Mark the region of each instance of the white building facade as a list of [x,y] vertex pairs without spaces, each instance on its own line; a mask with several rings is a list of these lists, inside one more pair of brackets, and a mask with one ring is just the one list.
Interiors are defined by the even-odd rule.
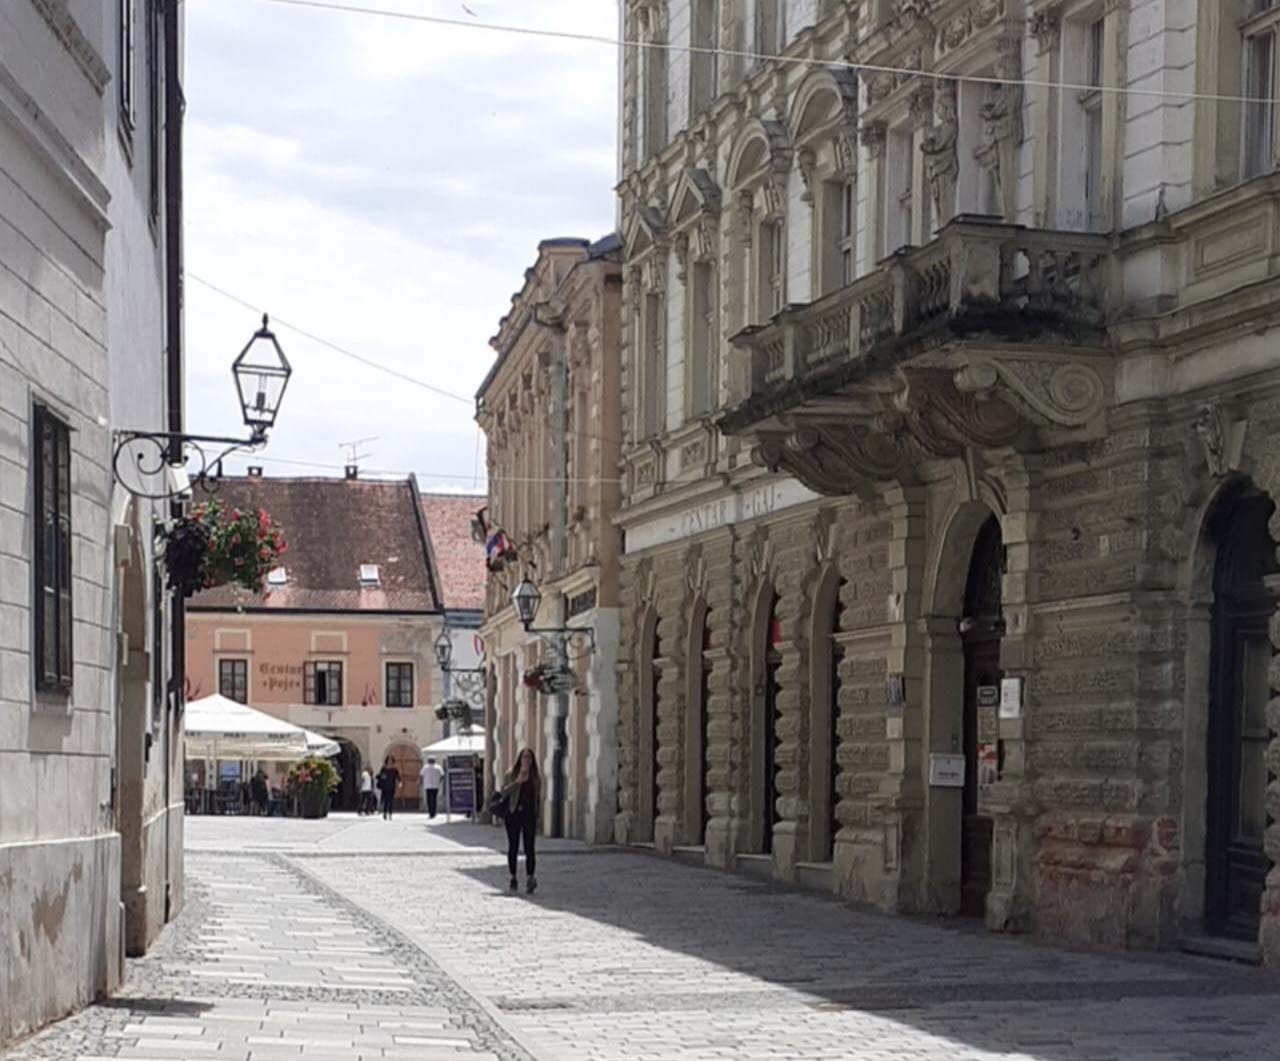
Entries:
[[622,86],[620,195],[624,244],[623,655],[620,668],[619,839],[832,891],[889,910],[976,914],[991,928],[1118,947],[1192,947],[1280,961],[1280,837],[1267,625],[1275,632],[1276,368],[1274,326],[1277,118],[1274,97],[1276,14],[1271,3],[1132,0],[624,0]]
[[[137,500],[112,476],[113,427],[163,431],[170,423],[166,270],[165,41],[181,40],[177,12],[154,2],[72,5],[63,0],[19,0],[0,9],[0,491],[0,855],[1,1041],[23,1034],[119,986],[125,952],[140,954],[181,906],[182,795],[180,777],[180,691],[171,683],[170,608],[153,572],[153,521],[167,514],[160,504]],[[171,88],[181,64],[173,48]]]

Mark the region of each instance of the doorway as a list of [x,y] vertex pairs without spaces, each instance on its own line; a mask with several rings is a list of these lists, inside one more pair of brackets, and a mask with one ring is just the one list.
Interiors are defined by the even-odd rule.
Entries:
[[705,844],[710,815],[709,805],[710,795],[708,756],[710,744],[710,682],[713,664],[711,658],[710,610],[706,609],[703,614],[702,631],[700,640],[699,665],[699,722],[698,783],[696,789],[701,800],[697,819],[699,823],[697,844]]
[[778,597],[776,591],[772,596],[767,619],[767,647],[765,655],[763,738],[761,742],[763,759],[760,765],[763,783],[761,853],[772,854],[774,829],[779,820],[777,807],[778,797],[777,780],[779,769],[777,759],[778,731],[778,695],[780,691],[778,676],[782,661],[780,649],[781,629],[777,614]]
[[339,786],[332,796],[331,806],[334,811],[357,811],[360,794],[360,777],[362,770],[362,757],[358,748],[349,739],[333,736],[329,738],[338,743],[340,751],[334,762],[339,775]]
[[1264,712],[1270,696],[1269,668],[1273,652],[1268,628],[1277,600],[1266,580],[1277,573],[1276,546],[1267,527],[1275,505],[1266,495],[1248,488],[1225,507],[1210,528],[1217,547],[1214,571],[1207,750],[1205,927],[1210,934],[1251,941],[1257,940],[1263,889],[1270,864],[1262,845],[1268,821],[1264,797],[1269,778],[1266,756],[1270,735]]
[[967,575],[961,631],[964,663],[963,750],[965,760],[961,830],[961,915],[983,917],[991,880],[992,819],[982,813],[980,796],[982,784],[995,771],[998,754],[998,693],[1000,682],[1000,646],[1004,627],[1001,598],[1004,569],[1004,550],[1000,525],[994,514],[986,519],[976,538]]

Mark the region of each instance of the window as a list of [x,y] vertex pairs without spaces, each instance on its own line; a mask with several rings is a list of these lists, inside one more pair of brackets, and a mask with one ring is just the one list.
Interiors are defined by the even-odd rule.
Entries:
[[136,6],[136,0],[120,0],[119,5],[120,26],[119,31],[119,103],[122,124],[125,132],[131,134],[136,123],[134,77]]
[[145,26],[146,56],[148,125],[147,129],[150,215],[153,222],[159,218],[161,196],[160,147],[161,105],[161,61],[159,45],[160,35],[160,5],[158,0],[146,0]]
[[43,690],[70,690],[73,678],[72,639],[72,544],[70,471],[71,455],[69,427],[44,406],[36,405],[33,410],[34,528],[35,639],[38,687]]
[[380,585],[380,577],[379,566],[376,564],[361,564],[359,568],[359,582],[362,587],[375,587]]
[[1104,38],[1104,20],[1100,18],[1088,24],[1085,37],[1086,83],[1089,87],[1079,95],[1079,100],[1084,119],[1085,161],[1085,228],[1093,232],[1106,227],[1106,213],[1102,199],[1103,147],[1102,79]]
[[309,661],[304,664],[304,703],[309,704],[333,706],[341,706],[343,702],[343,663],[334,661]]
[[785,46],[784,12],[786,4],[781,0],[756,0],[756,22],[755,45],[756,61],[760,62],[762,57],[777,56]]
[[278,587],[287,585],[288,581],[287,569],[282,566],[271,569],[268,573],[267,582],[269,586]]
[[1250,178],[1274,169],[1274,135],[1275,111],[1272,99],[1275,95],[1275,46],[1277,27],[1280,23],[1280,6],[1271,0],[1256,0],[1242,26],[1244,51],[1243,60],[1243,94],[1252,101],[1244,104],[1243,153],[1243,177]]
[[715,53],[719,13],[717,0],[694,0],[690,63],[690,113],[692,117],[707,108],[716,96],[717,82],[717,57]]
[[889,236],[886,249],[890,252],[911,244],[914,218],[914,147],[912,133],[908,130],[891,133],[892,158],[891,197],[889,204]]
[[689,317],[690,351],[688,415],[699,416],[712,410],[714,398],[714,369],[717,358],[716,332],[717,328],[714,287],[714,274],[711,264],[706,262],[695,262],[690,271],[691,279]]
[[662,428],[663,406],[662,375],[665,359],[662,324],[664,302],[660,293],[650,291],[644,295],[642,328],[642,344],[640,352],[641,367],[641,437],[648,438],[658,434]]
[[412,663],[390,662],[386,664],[386,684],[385,702],[387,707],[408,708],[414,706],[414,667]]
[[666,130],[667,52],[660,35],[651,31],[647,38],[652,46],[641,49],[642,102],[642,115],[643,149],[641,161],[656,153],[666,146]]
[[244,659],[223,659],[218,661],[218,686],[220,695],[242,704],[248,704],[248,661]]
[[761,224],[759,230],[758,282],[759,286],[756,309],[756,323],[761,323],[779,313],[785,305],[785,277],[786,261],[785,230],[782,221],[769,221]]
[[821,232],[818,262],[819,276],[819,295],[829,294],[852,282],[856,272],[856,183],[850,180],[836,179],[824,181],[817,222]]

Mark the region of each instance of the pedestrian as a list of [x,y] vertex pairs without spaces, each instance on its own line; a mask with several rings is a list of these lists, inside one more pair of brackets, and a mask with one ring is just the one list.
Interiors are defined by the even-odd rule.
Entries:
[[358,814],[363,815],[371,814],[375,811],[374,778],[370,768],[366,765],[362,770],[359,789],[358,808]]
[[439,791],[444,774],[433,758],[429,757],[420,772],[420,781],[426,796],[426,803],[429,819],[435,819],[437,812]]
[[501,789],[501,796],[506,805],[505,823],[508,841],[509,891],[518,891],[517,869],[519,846],[522,841],[526,862],[526,891],[532,895],[537,889],[536,875],[535,832],[540,799],[541,777],[533,750],[526,747],[520,753],[514,768],[505,775]]
[[380,772],[377,777],[377,788],[381,795],[381,807],[384,820],[391,820],[394,800],[395,796],[401,785],[401,777],[392,757],[388,755]]
[[266,772],[259,768],[250,780],[250,791],[255,814],[266,816],[268,810],[269,792]]

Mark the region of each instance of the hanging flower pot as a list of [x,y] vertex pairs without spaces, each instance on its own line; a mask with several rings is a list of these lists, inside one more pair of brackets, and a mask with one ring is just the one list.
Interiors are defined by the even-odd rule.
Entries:
[[235,583],[255,594],[262,594],[268,571],[275,567],[287,548],[282,532],[264,510],[253,511],[227,508],[222,502],[215,500],[197,506],[190,516],[178,520],[164,535],[164,560],[169,586],[189,597],[198,590]]
[[526,687],[533,688],[543,695],[554,695],[575,690],[578,686],[578,679],[576,674],[571,668],[551,663],[541,663],[526,670],[523,675],[523,683]]
[[460,699],[451,699],[445,701],[436,707],[435,712],[436,718],[441,721],[450,720],[455,722],[464,728],[469,727],[472,723],[472,708],[467,702]]

